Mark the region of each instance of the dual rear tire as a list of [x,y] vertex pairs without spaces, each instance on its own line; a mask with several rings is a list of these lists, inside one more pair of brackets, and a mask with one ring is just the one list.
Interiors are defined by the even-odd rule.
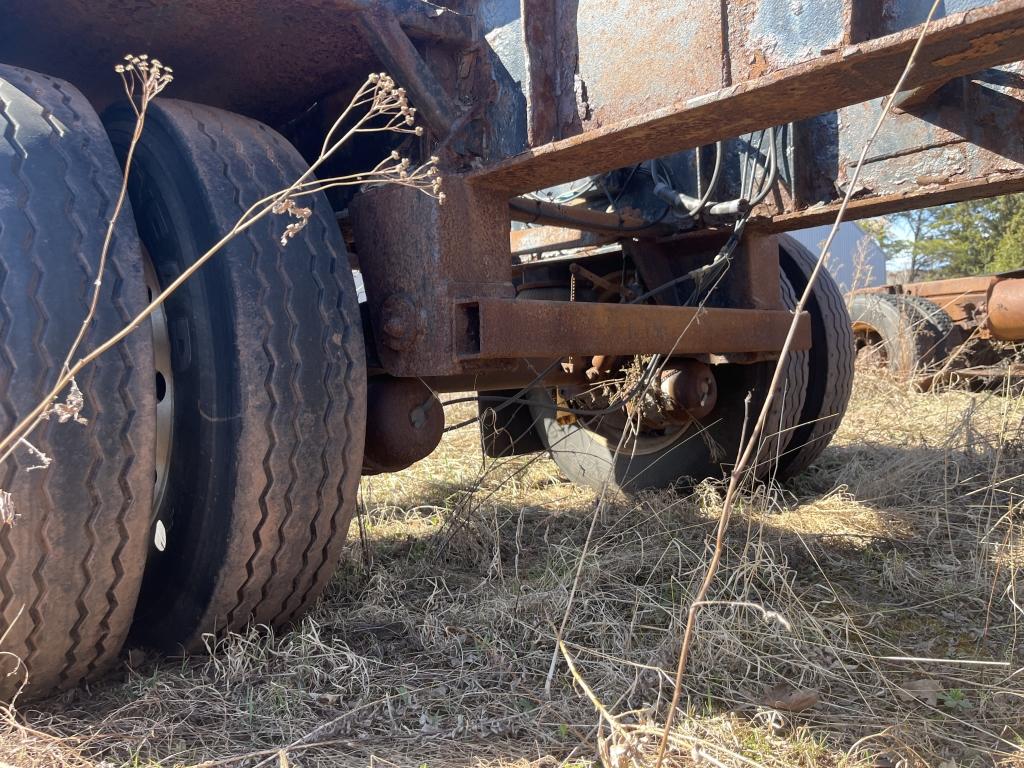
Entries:
[[[365,362],[356,294],[341,235],[324,195],[303,199],[314,211],[305,228],[283,248],[278,240],[287,222],[270,215],[234,239],[166,302],[161,318],[167,333],[153,334],[146,323],[80,374],[86,424],[45,420],[29,439],[52,463],[34,471],[39,455],[23,444],[4,465],[0,483],[18,515],[0,526],[0,674],[0,698],[43,695],[100,673],[114,661],[126,639],[170,651],[199,645],[205,634],[240,628],[252,621],[273,625],[289,623],[315,600],[334,571],[355,504],[365,420]],[[67,82],[0,65],[0,320],[0,434],[6,434],[54,383],[88,309],[107,223],[112,215],[135,116],[128,110],[113,110],[103,124],[84,97]],[[233,226],[247,206],[293,182],[307,167],[293,147],[266,126],[219,110],[161,99],[151,105],[129,178],[130,203],[122,211],[104,272],[97,312],[77,358],[128,323],[147,304],[146,258],[153,264],[149,293],[169,283]]]
[[[154,467],[155,397],[147,363],[153,356],[150,335],[138,332],[83,371],[77,382],[84,396],[83,423],[44,420],[27,438],[52,463],[32,470],[44,461],[23,442],[3,464],[0,483],[16,513],[0,526],[0,696],[8,700],[21,690],[29,697],[70,685],[107,667],[117,656],[129,630],[150,542]],[[6,435],[53,386],[88,310],[107,222],[113,213],[122,175],[103,127],[82,94],[63,81],[0,65],[0,434]],[[123,327],[145,306],[143,267],[134,228],[127,210],[116,228],[92,326],[82,345],[85,351]]]

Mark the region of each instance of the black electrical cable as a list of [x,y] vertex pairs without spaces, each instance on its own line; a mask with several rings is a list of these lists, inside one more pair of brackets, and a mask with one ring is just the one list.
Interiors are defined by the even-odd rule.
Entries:
[[[695,208],[691,213],[694,215],[699,215],[707,204],[718,185],[722,164],[722,160],[724,152],[724,143],[720,140],[715,145],[716,149],[715,162],[711,178],[703,195],[701,195]],[[700,185],[700,168],[698,163],[697,172],[698,190]]]
[[766,133],[766,129],[762,129],[757,134],[757,145],[755,150],[754,144],[755,140],[752,133],[747,143],[747,151],[742,163],[740,194],[740,199],[748,199],[752,195],[755,176],[758,164],[757,159],[761,154]]
[[[742,203],[745,209],[751,208],[763,201],[771,191],[778,177],[778,169],[777,154],[775,142],[775,127],[761,130],[757,150],[750,153],[749,158],[755,158],[760,155],[764,144],[764,135],[770,135],[770,141],[768,151],[768,165],[765,169],[765,174],[762,178],[761,186],[756,195],[748,200],[746,196],[753,193],[754,178],[756,169],[756,160],[752,160],[748,163],[744,163],[741,169],[741,184],[740,193],[741,197],[731,201],[711,202],[707,204],[708,209],[712,211],[716,207]],[[753,150],[753,138],[748,144]],[[752,168],[749,172],[745,169]]]
[[[737,221],[733,232],[718,254],[713,262],[702,267],[690,271],[683,275],[666,282],[633,299],[630,303],[639,303],[689,280],[703,280],[710,274],[727,264],[741,237],[747,221],[747,216]],[[687,307],[692,301],[693,297],[682,305]],[[695,292],[699,294],[699,285]]]
[[762,187],[758,194],[753,197],[748,201],[751,208],[757,205],[765,199],[774,186],[778,176],[778,167],[775,129],[773,127],[768,130],[769,145],[768,150],[768,160],[770,169],[767,173],[767,181],[762,180]]

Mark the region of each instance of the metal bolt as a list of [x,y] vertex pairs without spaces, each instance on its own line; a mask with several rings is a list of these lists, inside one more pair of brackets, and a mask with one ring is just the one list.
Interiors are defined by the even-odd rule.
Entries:
[[414,302],[407,294],[398,293],[387,296],[381,306],[381,329],[386,346],[396,351],[404,351],[411,348],[421,333],[420,314]]

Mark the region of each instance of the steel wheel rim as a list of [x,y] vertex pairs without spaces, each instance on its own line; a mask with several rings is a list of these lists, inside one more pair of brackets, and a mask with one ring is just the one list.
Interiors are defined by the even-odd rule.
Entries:
[[[166,493],[170,466],[174,419],[174,387],[170,337],[164,304],[159,304],[150,315],[150,323],[154,360],[154,384],[156,399],[156,424],[154,488],[153,507],[156,514],[161,510]],[[143,247],[144,276],[149,302],[161,291],[155,268],[148,251]]]
[[580,425],[592,439],[607,447],[611,451],[615,451],[621,444],[620,453],[624,455],[631,455],[640,456],[658,453],[676,444],[690,432],[690,425],[682,426],[671,429],[660,435],[643,433],[628,435],[625,439],[621,439],[621,433],[609,435],[604,433],[601,425],[595,425],[583,420]]

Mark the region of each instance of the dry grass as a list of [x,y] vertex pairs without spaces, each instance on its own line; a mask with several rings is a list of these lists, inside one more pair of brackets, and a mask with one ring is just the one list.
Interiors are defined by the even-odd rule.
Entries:
[[[565,483],[547,457],[483,462],[473,428],[450,434],[438,454],[407,471],[364,481],[362,535],[354,528],[349,556],[328,596],[294,633],[275,636],[261,629],[225,640],[215,656],[163,661],[133,658],[117,679],[16,714],[0,738],[0,760],[17,765],[408,765],[605,764],[621,768],[650,759],[656,746],[688,602],[705,570],[723,487],[709,482],[690,494],[618,499],[601,511],[564,639],[575,674],[561,658],[550,700],[544,697],[544,677],[597,497]],[[846,766],[1024,764],[1024,681],[1019,584],[1024,555],[1020,501],[1024,399],[1001,393],[916,393],[880,377],[862,376],[841,434],[817,466],[789,486],[749,491],[736,513],[721,574],[700,617],[684,700],[688,716],[678,718],[669,759],[675,765]],[[807,709],[787,713],[785,705],[802,696]]]

